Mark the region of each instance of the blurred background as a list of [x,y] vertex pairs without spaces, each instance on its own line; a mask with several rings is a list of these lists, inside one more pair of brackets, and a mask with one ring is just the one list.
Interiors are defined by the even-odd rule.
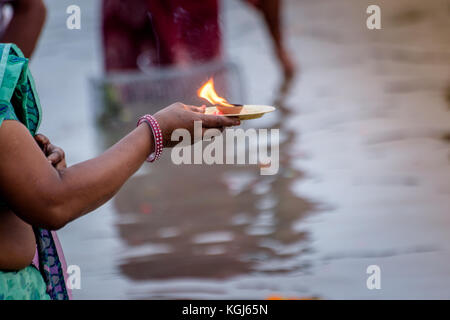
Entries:
[[[44,114],[41,132],[66,151],[68,163],[73,164],[98,155],[133,127],[136,118],[144,112],[151,113],[175,101],[199,103],[195,89],[211,75],[216,79],[218,91],[235,103],[276,105],[279,110],[260,119],[246,122],[244,128],[280,128],[280,172],[273,176],[260,176],[258,166],[176,166],[171,163],[169,150],[161,161],[143,167],[110,202],[96,211],[70,224],[59,232],[68,262],[82,267],[82,290],[74,290],[74,297],[80,299],[179,299],[264,299],[272,296],[335,299],[450,298],[450,74],[450,2],[446,0],[376,0],[284,0],[281,21],[285,48],[291,59],[284,65],[274,52],[272,38],[260,13],[247,2],[235,0],[221,1],[217,16],[198,33],[187,34],[191,44],[206,61],[193,66],[173,66],[172,60],[185,61],[184,55],[161,61],[162,53],[143,50],[136,62],[136,70],[118,73],[122,60],[112,53],[110,71],[106,75],[102,41],[102,2],[89,0],[47,0],[48,20],[31,65],[41,99]],[[366,9],[371,3],[381,6],[382,30],[368,30]],[[66,8],[73,3],[81,7],[81,30],[66,29]],[[368,290],[366,268],[374,264],[381,267],[381,290]],[[181,9],[173,13],[173,27],[189,24],[188,14]],[[165,34],[154,34],[151,39],[162,51]],[[149,21],[158,25],[157,17],[149,15]],[[119,30],[122,22],[113,15]]]

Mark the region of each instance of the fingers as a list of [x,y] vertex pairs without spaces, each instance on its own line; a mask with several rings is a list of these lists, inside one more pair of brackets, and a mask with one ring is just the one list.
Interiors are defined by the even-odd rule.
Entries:
[[44,135],[42,134],[38,134],[34,136],[34,137],[36,141],[42,150],[45,152],[45,149],[48,144],[50,144],[50,142],[48,138]]
[[46,136],[42,134],[36,134],[34,137],[36,141],[40,144],[49,144],[50,142],[48,138]]
[[46,136],[41,134],[37,134],[34,138],[47,157],[48,161],[57,169],[61,169],[66,168],[65,155],[64,151],[62,149],[51,144],[49,140]]
[[66,162],[64,158],[63,160],[59,162],[55,165],[55,169],[59,170],[67,168]]
[[239,118],[235,117],[228,117],[209,115],[201,115],[200,119],[202,122],[203,127],[208,128],[219,128],[224,127],[235,126],[240,125],[240,121]]
[[53,165],[57,164],[58,163],[63,159],[61,155],[59,153],[55,152],[53,153],[51,153],[47,158],[49,162]]
[[65,155],[63,150],[62,149],[51,144],[49,144],[48,147],[48,154],[47,159],[53,164],[51,165],[55,165],[61,162],[65,159]]

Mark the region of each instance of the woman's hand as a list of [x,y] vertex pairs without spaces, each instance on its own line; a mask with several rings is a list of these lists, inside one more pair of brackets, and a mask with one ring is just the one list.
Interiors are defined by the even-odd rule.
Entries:
[[158,122],[161,128],[163,136],[163,143],[164,147],[172,147],[179,143],[178,141],[171,141],[172,132],[177,129],[186,129],[190,132],[192,139],[194,136],[194,121],[202,121],[203,131],[210,128],[214,128],[222,130],[226,127],[238,125],[241,123],[237,117],[227,117],[204,114],[206,106],[198,107],[187,105],[177,102],[157,112],[154,116]]
[[[20,218],[31,225],[53,230],[60,229],[69,222],[97,208],[112,198],[120,188],[141,166],[152,151],[153,140],[148,125],[140,125],[98,157],[76,164],[65,169],[65,159],[62,150],[52,145],[45,136],[39,135],[34,139],[26,127],[18,121],[5,120],[0,127],[0,193],[10,209]],[[182,128],[194,132],[194,121],[201,121],[205,128],[222,128],[240,123],[238,119],[204,114],[204,107],[198,108],[177,103],[154,114],[162,129],[166,146],[172,146],[171,135],[175,129]]]
[[60,148],[50,143],[49,139],[45,135],[41,134],[34,135],[34,137],[41,149],[44,153],[48,160],[57,170],[67,168],[65,157],[65,152]]

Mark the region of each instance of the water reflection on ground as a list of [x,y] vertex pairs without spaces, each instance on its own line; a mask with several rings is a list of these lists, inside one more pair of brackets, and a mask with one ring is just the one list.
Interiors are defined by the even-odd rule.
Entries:
[[[300,75],[291,83],[283,83],[259,19],[239,1],[224,1],[225,48],[231,60],[241,66],[243,102],[276,104],[280,111],[248,123],[244,127],[281,128],[280,173],[275,176],[260,176],[258,166],[176,166],[167,161],[170,154],[154,165],[146,166],[132,178],[112,201],[93,214],[73,223],[60,233],[70,263],[80,265],[83,272],[83,289],[74,293],[77,298],[265,298],[273,294],[287,296],[318,296],[324,298],[449,298],[450,226],[449,92],[450,45],[448,41],[449,14],[447,1],[379,1],[383,14],[383,30],[371,31],[365,29],[365,11],[370,1],[291,1],[286,1],[286,33],[300,65]],[[95,34],[97,10],[90,0],[80,1],[88,22],[81,33],[74,35],[57,27],[64,24],[65,1],[51,2],[49,25],[32,65],[44,107],[43,131],[65,148],[70,163],[81,161],[98,153],[128,129],[127,125],[101,129],[94,124],[86,85],[88,77],[100,73]],[[372,264],[380,265],[382,272],[382,290],[368,290],[366,268]],[[55,95],[55,88],[64,98]]]
[[[306,249],[307,234],[292,228],[293,224],[305,217],[313,208],[313,204],[308,200],[292,194],[292,183],[301,177],[301,172],[290,167],[290,157],[286,152],[294,137],[294,133],[281,127],[286,137],[280,147],[280,157],[282,161],[279,174],[272,176],[260,176],[259,166],[215,166],[199,165],[177,166],[172,164],[168,155],[148,173],[132,178],[115,199],[115,205],[120,216],[118,226],[120,234],[130,247],[121,264],[121,270],[129,277],[135,280],[188,278],[223,279],[257,272],[262,274],[294,272],[303,266],[293,263],[289,260]],[[280,123],[275,124],[278,128]]]

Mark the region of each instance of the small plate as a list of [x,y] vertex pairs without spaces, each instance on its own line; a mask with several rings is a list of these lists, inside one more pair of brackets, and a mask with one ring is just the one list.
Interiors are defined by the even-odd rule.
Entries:
[[205,114],[211,114],[215,115],[231,117],[231,116],[235,117],[239,117],[240,120],[247,120],[254,119],[262,117],[265,113],[269,113],[274,111],[277,109],[276,108],[272,106],[260,105],[244,105],[240,113],[232,114],[217,114],[218,110],[216,107],[207,107],[205,111]]

